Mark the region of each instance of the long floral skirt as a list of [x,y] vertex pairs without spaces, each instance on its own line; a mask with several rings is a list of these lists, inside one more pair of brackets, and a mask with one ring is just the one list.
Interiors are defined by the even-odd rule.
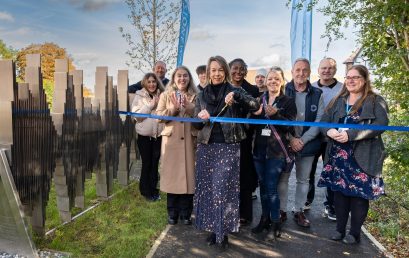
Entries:
[[222,242],[224,236],[231,232],[238,232],[239,228],[239,201],[240,185],[239,181],[240,161],[240,144],[213,143],[209,144],[199,144],[197,149],[196,174],[196,185],[194,201],[195,225],[197,229],[209,231],[216,234],[216,243]]

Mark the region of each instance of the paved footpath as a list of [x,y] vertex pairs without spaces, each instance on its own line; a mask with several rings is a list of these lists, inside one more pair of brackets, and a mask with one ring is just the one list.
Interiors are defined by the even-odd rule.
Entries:
[[[283,230],[281,238],[267,242],[263,240],[251,233],[251,228],[257,225],[261,211],[260,198],[253,201],[254,211],[254,217],[252,225],[240,228],[240,233],[229,234],[229,249],[222,251],[216,247],[207,245],[206,240],[208,233],[197,230],[192,226],[180,225],[168,226],[154,245],[148,257],[232,257],[236,258],[241,257],[353,257],[385,257],[372,242],[362,233],[361,236],[361,244],[353,246],[348,246],[340,242],[331,241],[328,238],[335,229],[336,223],[328,220],[322,216],[323,210],[324,188],[316,188],[316,197],[312,206],[311,210],[306,212],[307,217],[311,220],[311,227],[307,229],[299,227],[293,220],[292,212],[288,212],[288,219],[283,225]],[[295,187],[295,170],[290,177],[290,182],[288,206],[289,210],[293,207]]]

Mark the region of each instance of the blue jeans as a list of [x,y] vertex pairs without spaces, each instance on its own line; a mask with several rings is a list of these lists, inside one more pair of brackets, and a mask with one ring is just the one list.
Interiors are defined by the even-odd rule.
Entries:
[[280,175],[283,170],[285,166],[285,158],[279,159],[274,158],[268,159],[264,157],[258,157],[254,156],[254,162],[256,169],[258,177],[260,189],[260,193],[262,208],[262,215],[266,217],[270,217],[273,222],[278,222],[280,215],[279,211],[280,209],[280,201],[279,196],[277,190],[277,186],[279,181]]

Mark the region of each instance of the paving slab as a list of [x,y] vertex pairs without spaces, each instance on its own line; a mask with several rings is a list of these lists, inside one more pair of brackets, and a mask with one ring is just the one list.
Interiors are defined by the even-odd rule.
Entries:
[[[199,231],[192,226],[180,225],[168,226],[152,248],[151,252],[147,257],[233,257],[337,257],[386,257],[362,232],[361,239],[361,243],[353,246],[348,246],[342,243],[329,240],[329,236],[335,231],[336,223],[323,217],[323,203],[325,196],[325,188],[316,188],[316,195],[311,209],[305,213],[311,222],[311,228],[302,228],[296,224],[290,211],[294,204],[295,182],[295,174],[293,170],[290,180],[288,207],[289,208],[288,219],[283,225],[283,231],[281,237],[271,241],[265,241],[263,238],[251,233],[251,228],[257,225],[261,212],[260,197],[253,201],[254,215],[254,219],[251,225],[240,228],[240,232],[229,235],[229,248],[226,250],[221,250],[214,246],[208,246],[206,242],[207,232]],[[316,180],[318,180],[318,174],[323,165],[319,164],[317,171]]]

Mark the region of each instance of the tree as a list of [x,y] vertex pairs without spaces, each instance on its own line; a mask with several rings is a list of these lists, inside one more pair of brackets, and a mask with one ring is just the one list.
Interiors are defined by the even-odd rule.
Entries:
[[10,46],[7,46],[0,38],[0,59],[14,59],[17,52],[17,51]]
[[17,54],[16,61],[16,65],[19,79],[24,79],[25,75],[26,59],[27,54],[41,54],[41,68],[43,76],[43,79],[54,81],[55,63],[55,59],[68,58],[69,62],[69,69],[74,70],[75,68],[72,63],[72,59],[64,48],[59,47],[56,43],[46,43],[42,44],[32,44],[27,47],[20,50]]
[[91,90],[88,88],[84,86],[83,89],[83,97],[85,98],[89,98],[94,97],[94,96]]
[[125,1],[129,8],[131,13],[128,17],[132,25],[135,29],[135,35],[128,32],[124,32],[123,26],[119,28],[122,35],[131,48],[125,53],[130,56],[130,62],[127,62],[127,65],[131,65],[144,73],[152,70],[155,63],[160,60],[165,62],[170,70],[176,64],[177,51],[178,27],[181,7],[179,1],[175,0],[127,0]]
[[323,8],[319,9],[328,19],[326,23],[326,30],[323,37],[327,38],[329,43],[335,39],[344,38],[342,28],[352,25],[357,28],[358,43],[362,46],[363,51],[363,55],[367,57],[369,62],[372,67],[377,67],[374,71],[376,78],[375,84],[388,98],[391,102],[393,108],[398,107],[407,110],[409,107],[409,91],[407,87],[409,80],[409,0],[390,0],[386,1],[378,0],[348,0],[344,1],[328,0],[328,2]]

